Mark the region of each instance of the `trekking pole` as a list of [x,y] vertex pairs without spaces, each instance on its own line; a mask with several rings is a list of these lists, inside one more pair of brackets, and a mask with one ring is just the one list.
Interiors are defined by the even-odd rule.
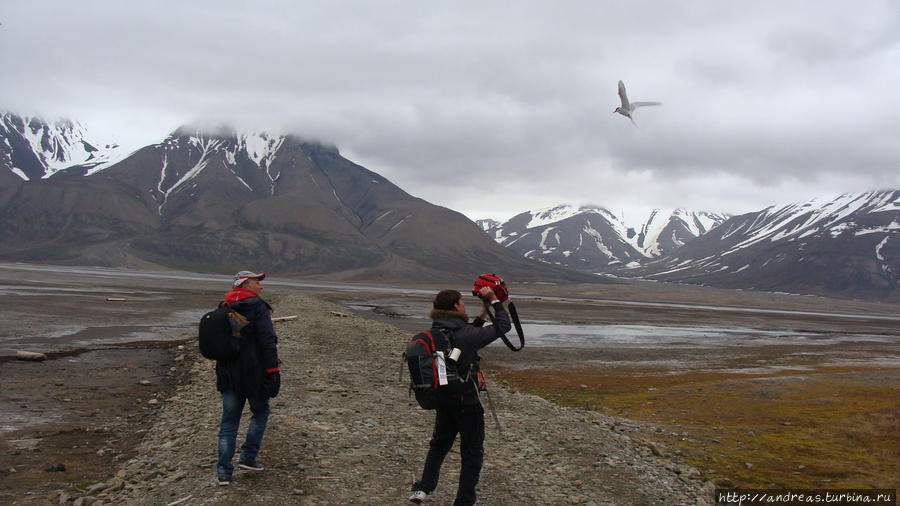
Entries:
[[494,406],[494,404],[491,398],[489,390],[485,388],[485,390],[492,415],[498,430],[498,432],[501,436],[503,435],[501,426],[497,415]]
[[[484,390],[487,395],[488,402],[491,412],[499,433],[502,435],[502,428],[495,410],[494,405],[490,396],[489,390],[485,386]],[[477,380],[477,378],[472,378],[475,386],[476,395],[480,404],[480,395]]]

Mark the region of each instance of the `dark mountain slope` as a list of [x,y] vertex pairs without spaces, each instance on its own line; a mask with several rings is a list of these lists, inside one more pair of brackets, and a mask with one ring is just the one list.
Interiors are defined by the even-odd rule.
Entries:
[[425,275],[433,277],[470,276],[481,271],[497,271],[521,279],[590,280],[586,276],[528,261],[494,243],[480,228],[460,214],[413,197],[379,175],[341,157],[337,149],[297,138],[238,133],[227,128],[208,133],[192,127],[182,127],[158,144],[146,146],[120,162],[87,177],[81,167],[61,170],[48,179],[14,182],[1,198],[4,216],[12,217],[0,225],[0,256],[18,260],[83,262],[117,265],[134,261],[191,270],[226,271],[253,267],[275,272],[307,275],[344,272],[355,278]]

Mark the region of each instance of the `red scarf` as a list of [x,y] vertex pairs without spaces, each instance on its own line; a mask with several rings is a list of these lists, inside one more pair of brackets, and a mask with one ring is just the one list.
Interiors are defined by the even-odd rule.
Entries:
[[258,296],[254,293],[240,287],[235,287],[232,291],[227,293],[225,298],[225,302],[229,304],[235,302],[249,298]]

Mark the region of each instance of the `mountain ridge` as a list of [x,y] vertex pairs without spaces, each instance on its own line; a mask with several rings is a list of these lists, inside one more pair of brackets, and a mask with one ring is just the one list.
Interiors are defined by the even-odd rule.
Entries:
[[643,265],[615,270],[616,275],[661,281],[702,284],[728,288],[748,288],[773,291],[785,290],[855,297],[896,297],[900,270],[900,190],[884,190],[855,194],[845,194],[830,198],[820,198],[778,206],[770,206],[760,211],[733,217],[670,254]]
[[61,118],[51,122],[36,116],[23,116],[8,112],[3,112],[0,116],[0,166],[23,180],[44,179],[66,170],[73,170],[85,173],[104,168],[124,158],[127,154],[122,146],[110,139],[105,142],[92,138],[88,128],[79,122],[66,118]]
[[480,220],[481,227],[500,244],[528,258],[590,272],[604,272],[617,265],[639,264],[673,250],[725,220],[726,215],[710,212],[694,212],[681,209],[663,210],[653,208],[637,230],[608,208],[594,205],[576,206],[563,203],[556,206],[520,213],[503,223],[492,220]]
[[619,279],[637,279],[712,286],[722,288],[807,293],[848,298],[899,299],[898,274],[900,270],[900,192],[892,189],[855,194],[848,194],[765,208],[761,211],[734,216],[705,211],[692,212],[681,209],[652,211],[638,230],[628,226],[613,212],[603,207],[562,205],[521,213],[503,223],[493,220],[480,220],[479,224],[500,244],[528,258]]

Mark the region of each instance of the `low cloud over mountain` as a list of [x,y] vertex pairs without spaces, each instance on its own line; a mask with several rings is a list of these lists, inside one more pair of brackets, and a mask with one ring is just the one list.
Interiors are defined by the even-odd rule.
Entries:
[[[5,131],[6,146],[16,145],[14,157],[10,149],[0,195],[0,211],[5,217],[0,228],[0,255],[7,259],[118,265],[158,265],[197,270],[232,270],[251,267],[284,273],[307,274],[329,273],[349,278],[401,278],[417,280],[463,276],[496,270],[519,279],[547,277],[573,280],[589,278],[529,261],[497,245],[465,216],[409,195],[383,177],[341,157],[336,148],[290,136],[273,136],[263,133],[241,133],[225,128],[210,132],[182,126],[160,142],[149,145],[99,170],[90,156],[71,156],[72,150],[48,151],[62,155],[46,155],[44,139],[57,139],[68,130],[37,126],[34,120],[12,120],[8,123],[26,126],[26,133]],[[15,165],[30,148],[32,165]],[[70,147],[82,141],[70,136]]]

